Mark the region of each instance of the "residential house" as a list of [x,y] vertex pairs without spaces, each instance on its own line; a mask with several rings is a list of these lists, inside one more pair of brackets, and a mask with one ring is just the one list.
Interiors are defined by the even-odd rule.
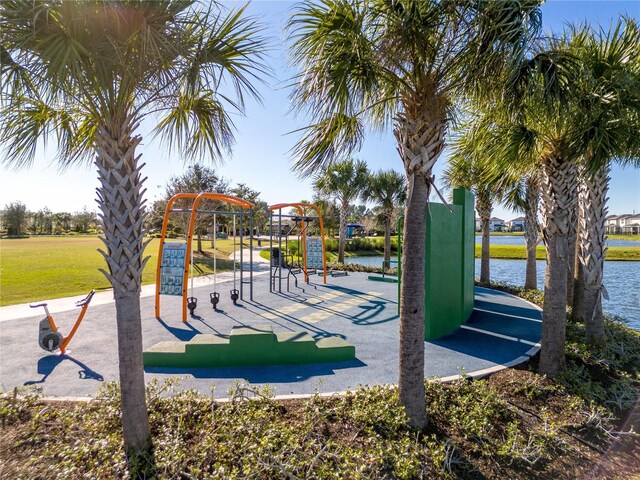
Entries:
[[605,234],[612,234],[619,233],[620,225],[620,216],[614,215],[610,215],[605,218]]
[[640,234],[640,214],[634,214],[612,215],[605,218],[605,234]]
[[623,215],[621,221],[620,220],[621,233],[626,234],[640,234],[640,214],[634,214],[630,215]]
[[490,220],[489,224],[489,228],[490,232],[503,232],[505,229],[505,224],[504,220],[496,217],[492,217]]
[[520,216],[520,217],[515,218],[505,223],[506,230],[510,232],[523,232],[525,229],[525,217]]

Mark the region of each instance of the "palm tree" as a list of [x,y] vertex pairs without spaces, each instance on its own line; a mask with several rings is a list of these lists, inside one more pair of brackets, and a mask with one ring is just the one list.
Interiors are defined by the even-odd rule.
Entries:
[[[582,46],[589,35],[587,26],[571,27],[559,40],[550,40],[550,48],[524,63],[519,71],[521,81],[515,91],[520,100],[515,102],[515,116],[505,128],[503,151],[506,158],[529,158],[539,166],[542,204],[542,229],[547,252],[540,372],[553,377],[564,368],[565,359],[566,308],[569,268],[575,262],[571,250],[571,238],[576,229],[575,207],[578,201],[578,171],[583,168],[591,172],[607,166],[602,161],[637,150],[637,133],[632,133],[637,124],[637,75],[630,75],[624,64],[634,64],[630,59],[635,57],[628,48],[624,55],[628,62],[621,62],[620,69],[624,79],[618,85],[632,88],[610,91],[594,89],[583,56]],[[600,114],[610,108],[615,122],[627,123],[623,135],[612,134],[605,123],[596,128]],[[613,99],[626,92],[633,99],[626,108],[617,109]],[[580,230],[582,235],[587,235],[591,227],[584,221]],[[594,262],[602,262],[603,254],[595,251]],[[637,46],[637,36],[626,40]],[[604,70],[605,66],[601,63],[594,68],[598,71]],[[594,214],[604,216],[602,211]],[[605,45],[602,50],[610,49]]]
[[580,220],[578,246],[578,271],[576,275],[576,292],[573,303],[573,315],[585,322],[587,343],[603,343],[605,339],[604,326],[600,304],[605,252],[605,219],[607,211],[606,204],[610,166],[612,162],[640,165],[640,49],[640,30],[635,19],[622,19],[610,30],[582,30],[574,42],[575,53],[584,68],[574,92],[579,98],[582,111],[578,118],[583,121],[581,127],[582,135],[576,140],[577,154],[583,154],[587,165],[582,170],[580,178]]
[[403,175],[393,170],[387,171],[380,171],[370,176],[367,187],[363,194],[363,201],[375,202],[379,209],[379,213],[383,220],[385,233],[384,254],[384,261],[388,267],[391,256],[391,226],[395,211],[404,201],[406,196],[406,182]]
[[497,146],[504,144],[506,140],[500,136],[508,133],[499,124],[500,116],[505,114],[504,105],[494,103],[489,110],[476,109],[469,117],[465,125],[456,132],[449,168],[445,172],[445,179],[450,186],[466,188],[474,192],[482,233],[481,268],[480,282],[488,285],[490,278],[490,243],[489,224],[494,202],[500,201],[513,210],[525,212],[526,264],[525,289],[537,289],[537,280],[536,249],[540,231],[537,217],[539,200],[539,188],[535,168],[530,165],[524,165],[517,156],[506,161],[495,153]]
[[116,310],[124,443],[128,454],[133,455],[150,450],[150,437],[143,376],[140,295],[141,274],[147,260],[143,255],[144,190],[138,146],[142,141],[140,125],[144,121],[155,122],[156,132],[186,158],[210,157],[218,160],[233,144],[233,125],[229,116],[229,108],[242,113],[245,96],[259,97],[253,84],[266,70],[262,57],[265,47],[256,23],[243,17],[244,8],[225,13],[220,5],[214,4],[207,10],[196,9],[191,1],[175,0],[142,1],[63,1],[5,0],[0,5],[0,43],[2,50],[2,109],[0,117],[0,137],[6,148],[5,162],[21,167],[30,165],[38,142],[56,135],[59,161],[65,168],[93,158],[101,182],[97,191],[105,250],[100,250],[108,266],[101,270],[113,285]]
[[[571,153],[572,123],[570,105],[560,99],[560,92],[546,89],[548,70],[553,71],[557,79],[563,74],[561,63],[557,63],[548,52],[541,52],[523,66],[523,71],[528,69],[531,75],[527,89],[523,94],[517,120],[500,127],[504,130],[498,136],[503,139],[503,161],[511,163],[515,157],[522,162],[531,162],[538,170],[540,184],[542,221],[541,228],[546,247],[547,259],[543,313],[542,343],[539,369],[541,373],[554,376],[565,367],[566,312],[568,265],[573,259],[569,252],[570,240],[573,219],[571,214],[577,201],[577,164]],[[522,171],[522,165],[517,165],[517,171]],[[548,69],[540,69],[540,64],[545,65]],[[557,98],[553,98],[552,92],[557,94]]]
[[423,427],[426,423],[426,408],[424,383],[424,272],[427,204],[434,181],[432,170],[445,145],[446,132],[454,113],[454,101],[465,95],[484,95],[492,90],[501,70],[520,55],[532,29],[540,25],[538,1],[508,2],[497,0],[461,2],[390,0],[321,0],[300,5],[288,25],[293,39],[292,52],[294,60],[301,69],[293,99],[299,109],[309,113],[314,121],[294,150],[297,160],[295,167],[302,175],[309,175],[332,161],[355,150],[362,142],[365,124],[381,129],[392,126],[398,149],[408,181],[408,192],[405,210],[403,267],[400,300],[400,342],[399,397],[412,426]]
[[338,262],[344,263],[344,255],[346,243],[346,231],[351,205],[355,200],[361,196],[366,186],[369,175],[365,161],[360,160],[356,161],[350,159],[329,165],[325,170],[317,175],[314,181],[314,187],[318,193],[331,197],[337,201],[339,208],[340,221],[339,228],[339,251]]
[[516,211],[522,211],[525,216],[525,224],[524,235],[526,246],[526,264],[524,289],[537,289],[537,266],[536,249],[539,242],[540,232],[540,227],[538,219],[538,213],[540,196],[539,191],[539,182],[537,173],[535,171],[526,173],[510,192],[507,193],[503,202],[510,208]]

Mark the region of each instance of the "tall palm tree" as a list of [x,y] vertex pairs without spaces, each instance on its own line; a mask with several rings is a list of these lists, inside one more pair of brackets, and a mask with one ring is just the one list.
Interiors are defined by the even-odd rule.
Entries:
[[379,213],[383,220],[385,233],[384,254],[384,260],[388,267],[391,256],[391,226],[395,211],[404,201],[406,197],[406,181],[403,175],[393,170],[376,172],[370,176],[367,187],[363,194],[363,201],[375,202],[379,209]]
[[[636,56],[629,47],[624,54],[625,61],[619,63],[622,81],[616,85],[621,88],[610,90],[594,88],[581,47],[590,34],[587,26],[570,27],[562,38],[550,41],[550,49],[540,52],[533,58],[525,62],[519,72],[521,81],[517,89],[516,114],[511,124],[505,126],[507,132],[503,149],[511,160],[516,157],[533,159],[539,167],[542,204],[542,227],[547,253],[541,358],[539,371],[553,377],[564,367],[565,359],[566,305],[569,267],[575,263],[571,250],[571,237],[576,229],[574,212],[578,201],[578,171],[583,168],[590,173],[606,167],[604,160],[638,151],[637,129],[637,74],[633,75],[623,65],[634,64]],[[598,125],[602,118],[627,124],[625,128],[615,133],[604,123]],[[627,94],[633,99],[625,108],[616,108],[616,97]],[[601,270],[603,251],[594,251],[594,268]],[[580,230],[582,235],[587,235],[592,228],[584,221]],[[605,62],[595,63],[595,70],[601,72],[607,68]],[[638,46],[637,37],[626,39],[629,45]],[[615,67],[605,78],[614,78]],[[598,211],[595,216],[601,215],[604,222],[604,211]],[[613,49],[603,45],[604,52]],[[606,109],[614,116],[607,118]],[[604,230],[596,223],[595,229]],[[629,30],[638,29],[633,24]]]
[[2,108],[0,116],[0,137],[6,148],[5,162],[21,167],[31,164],[38,143],[53,135],[57,138],[58,160],[64,168],[92,159],[98,171],[100,185],[97,191],[105,250],[100,250],[108,266],[101,270],[113,285],[116,310],[124,443],[129,455],[150,449],[150,433],[147,415],[143,372],[140,298],[141,274],[147,260],[144,256],[143,223],[145,216],[141,154],[136,151],[142,140],[140,124],[144,121],[186,158],[210,157],[218,160],[233,144],[233,128],[228,109],[242,113],[245,96],[259,97],[253,83],[266,71],[262,56],[266,46],[254,21],[244,18],[244,8],[227,12],[219,5],[213,3],[208,10],[201,10],[190,0],[71,1],[6,0],[0,3],[0,42],[2,58]]
[[499,72],[519,57],[532,29],[540,25],[539,2],[532,0],[519,1],[481,0],[458,2],[399,0],[319,0],[301,5],[289,21],[289,29],[293,39],[292,56],[301,69],[293,99],[298,108],[309,113],[314,121],[294,151],[298,159],[295,168],[303,175],[310,175],[324,165],[356,149],[362,142],[365,124],[381,129],[391,126],[408,181],[408,192],[405,210],[404,239],[400,317],[400,354],[399,397],[412,426],[421,427],[427,423],[424,381],[424,253],[427,206],[434,179],[432,169],[444,147],[447,129],[454,114],[454,103],[460,96],[488,94],[496,84]]
[[585,322],[587,343],[603,343],[605,338],[602,311],[600,307],[605,251],[605,229],[606,205],[610,166],[612,162],[640,165],[640,58],[640,30],[635,20],[624,18],[609,30],[595,29],[582,30],[574,42],[574,50],[583,67],[582,74],[573,92],[581,100],[578,104],[582,111],[577,117],[581,121],[581,133],[575,143],[577,154],[583,154],[587,164],[582,170],[580,178],[580,220],[578,246],[578,267],[576,289],[573,304],[573,315]]
[[344,255],[346,243],[346,231],[351,205],[357,198],[361,197],[366,186],[369,177],[369,173],[365,162],[360,160],[356,161],[350,159],[339,162],[335,162],[330,165],[323,171],[317,175],[314,181],[314,187],[320,194],[328,196],[334,199],[338,203],[340,220],[339,229],[339,251],[338,262],[344,263]]
[[464,188],[473,192],[476,200],[475,206],[480,220],[481,236],[481,257],[480,284],[490,284],[490,219],[492,214],[494,202],[498,199],[500,193],[495,186],[484,180],[483,168],[487,169],[486,162],[483,166],[481,155],[470,157],[460,150],[459,138],[454,148],[454,153],[449,160],[448,166],[444,173],[444,178],[447,185],[454,188]]

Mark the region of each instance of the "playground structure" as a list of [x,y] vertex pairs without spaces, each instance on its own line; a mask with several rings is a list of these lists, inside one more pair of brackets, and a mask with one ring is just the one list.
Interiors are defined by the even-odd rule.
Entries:
[[[216,219],[218,215],[229,215],[233,217],[234,239],[233,262],[233,287],[230,291],[230,297],[235,306],[238,299],[244,299],[244,285],[249,284],[250,299],[253,299],[253,235],[249,235],[249,269],[245,271],[243,259],[244,218],[248,215],[249,231],[253,232],[253,204],[240,198],[225,194],[201,192],[202,193],[180,193],[173,196],[167,203],[163,220],[156,273],[155,314],[156,318],[160,318],[160,303],[161,295],[182,295],[182,322],[187,324],[187,310],[193,315],[197,305],[197,299],[193,296],[188,296],[188,283],[190,270],[193,268],[192,243],[197,214],[209,214],[214,216],[214,291],[210,295],[211,303],[215,311],[220,300],[219,294],[216,290],[215,278],[217,271],[215,242],[217,237],[215,230]],[[190,214],[189,226],[186,235],[186,242],[165,242],[170,214]],[[214,200],[240,207],[238,211],[206,210],[197,210],[202,200]],[[239,275],[240,279],[238,290],[236,279],[236,218],[239,218],[239,254],[240,260]],[[192,199],[191,208],[173,209],[175,202],[181,199]],[[193,275],[191,275],[191,291],[193,291]],[[249,279],[244,278],[245,273],[249,273]]]
[[[271,255],[269,285],[270,292],[276,291],[276,280],[278,281],[277,292],[282,293],[282,280],[286,278],[288,291],[290,276],[294,277],[295,285],[298,285],[297,274],[303,273],[304,281],[309,284],[309,274],[316,272],[323,277],[323,283],[326,283],[327,276],[325,243],[323,222],[321,209],[316,205],[305,203],[280,203],[268,207],[270,215],[270,237],[269,250]],[[289,254],[289,237],[297,228],[297,253],[295,257]],[[316,221],[318,222],[319,236],[308,236],[307,232],[311,224]],[[274,247],[273,235],[274,225],[274,216],[277,216],[278,237],[278,248]],[[291,215],[282,213],[283,208],[294,208],[299,215]],[[311,209],[317,212],[315,216],[306,215],[305,209]],[[283,220],[292,222],[288,229],[283,230]]]
[[[474,228],[475,224],[474,197],[468,190],[454,188],[453,205],[430,203],[427,214],[425,252],[425,340],[433,340],[454,332],[466,322],[472,313],[474,304],[474,275],[475,271],[474,254]],[[389,263],[397,263],[397,277],[385,275],[386,262],[383,262],[382,276],[370,275],[369,280],[394,283],[398,283],[398,313],[400,309],[400,297],[402,270],[403,216],[398,219],[398,245],[397,260]]]
[[46,315],[39,323],[39,344],[41,348],[49,352],[59,349],[61,355],[65,354],[66,348],[78,329],[82,321],[90,303],[95,293],[92,289],[85,298],[76,302],[76,306],[81,308],[79,315],[69,334],[65,337],[60,333],[54,320],[48,309],[47,303],[30,304],[30,308],[36,308],[43,307]]

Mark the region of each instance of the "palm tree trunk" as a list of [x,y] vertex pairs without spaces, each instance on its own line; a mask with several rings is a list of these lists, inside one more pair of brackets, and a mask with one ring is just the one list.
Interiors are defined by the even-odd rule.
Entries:
[[391,215],[385,215],[385,232],[384,255],[384,261],[388,268],[390,268],[391,246]]
[[113,286],[116,310],[120,383],[122,402],[123,435],[126,450],[129,455],[151,450],[151,439],[146,404],[142,349],[142,337],[140,303],[140,290],[142,271],[148,258],[142,258],[145,246],[143,223],[145,217],[142,185],[144,181],[140,175],[139,157],[135,157],[135,149],[141,140],[140,136],[132,137],[135,127],[129,118],[119,123],[115,123],[99,130],[96,141],[97,157],[95,162],[98,169],[100,184],[98,191],[98,202],[101,212],[101,220],[107,252],[100,250],[108,265],[108,271],[101,269]]
[[[573,303],[574,287],[574,282],[575,266],[577,259],[577,246],[578,224],[578,202],[576,201],[570,209],[570,219],[569,223],[570,227],[568,235],[567,284],[567,294],[566,305],[571,307]],[[569,179],[569,182],[572,194],[577,198],[579,185],[578,182],[577,170],[574,168],[573,178]]]
[[566,312],[567,284],[567,275],[569,256],[569,235],[571,228],[571,210],[576,202],[575,189],[573,182],[575,178],[575,165],[571,162],[552,156],[544,161],[541,182],[543,232],[547,253],[547,263],[543,309],[542,340],[539,369],[541,373],[554,378],[565,366]]
[[487,192],[483,190],[479,190],[477,198],[477,209],[480,219],[482,234],[481,265],[480,278],[480,283],[486,285],[490,284],[490,221],[492,210],[492,203]]
[[349,210],[349,204],[346,202],[342,202],[340,208],[340,214],[339,237],[339,250],[338,263],[344,263],[344,258],[346,242],[346,236],[347,222]]
[[525,289],[537,289],[537,271],[536,250],[539,231],[539,227],[537,215],[539,199],[539,187],[537,183],[537,179],[533,176],[529,176],[526,183],[525,201],[525,228],[524,235],[527,249],[526,258]]
[[400,374],[399,378],[400,400],[412,425],[422,429],[426,424],[426,410],[424,374],[425,348],[424,344],[425,330],[425,304],[425,262],[426,220],[429,190],[424,178],[416,178],[414,184],[411,198],[407,200],[405,211],[405,219],[411,219],[404,222],[401,282],[400,315]]
[[400,301],[400,352],[399,375],[399,398],[407,416],[410,425],[417,428],[425,428],[427,421],[424,375],[425,347],[424,343],[425,329],[425,266],[426,218],[431,184],[434,180],[432,173],[433,166],[445,146],[444,138],[447,126],[444,120],[435,120],[420,112],[416,114],[401,113],[396,116],[394,133],[408,179],[408,192],[405,210]]
[[599,306],[606,250],[605,243],[605,218],[607,214],[606,199],[608,188],[610,166],[606,164],[593,175],[584,175],[581,181],[580,197],[581,223],[578,252],[582,271],[582,296],[576,297],[573,307],[573,315],[585,322],[586,340],[588,344],[604,343],[605,339],[604,324],[601,308]]

